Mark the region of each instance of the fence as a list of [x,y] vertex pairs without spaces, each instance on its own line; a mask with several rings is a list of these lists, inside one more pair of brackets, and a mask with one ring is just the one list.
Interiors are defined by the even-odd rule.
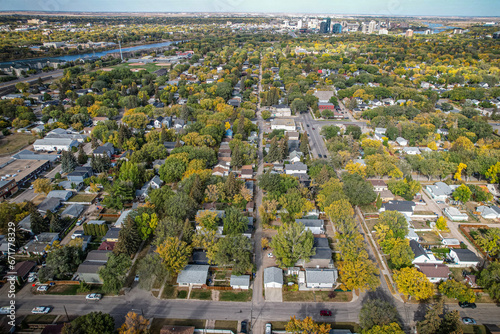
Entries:
[[489,227],[485,225],[476,225],[462,224],[458,226],[460,230],[475,247],[488,261],[492,261],[494,259],[488,255],[483,249],[482,247],[481,247],[477,244],[475,239],[471,236],[466,228],[478,228],[489,229]]
[[212,286],[202,285],[202,288],[210,290],[233,290],[233,288],[232,287],[216,286]]
[[80,283],[79,281],[67,280],[63,280],[61,281],[48,281],[43,284],[65,285],[79,285]]

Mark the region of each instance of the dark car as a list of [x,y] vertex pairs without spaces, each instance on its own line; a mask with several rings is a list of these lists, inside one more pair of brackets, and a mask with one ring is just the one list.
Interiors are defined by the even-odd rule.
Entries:
[[241,324],[241,328],[240,332],[246,334],[247,332],[247,321],[242,321]]
[[333,313],[329,310],[321,310],[320,313],[321,316],[331,316],[332,314]]
[[309,124],[306,124],[307,127],[309,127]]
[[470,308],[475,309],[477,307],[475,303],[461,302],[459,302],[459,306],[462,308]]

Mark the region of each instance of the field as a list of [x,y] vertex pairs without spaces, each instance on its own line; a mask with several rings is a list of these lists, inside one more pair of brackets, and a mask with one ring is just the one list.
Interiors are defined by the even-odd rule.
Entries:
[[221,291],[219,296],[219,300],[224,301],[230,301],[245,302],[250,300],[252,296],[252,289],[247,291],[236,292],[232,291]]
[[130,64],[126,63],[128,64],[122,64],[112,67],[115,68],[127,68],[131,70],[136,69],[143,69],[151,73],[157,70],[166,67],[164,66],[159,66],[153,63],[141,64],[140,65],[135,63]]
[[0,155],[5,154],[10,154],[14,153],[18,151],[24,147],[29,145],[33,143],[36,139],[30,134],[16,133],[7,136],[1,139],[0,140]]

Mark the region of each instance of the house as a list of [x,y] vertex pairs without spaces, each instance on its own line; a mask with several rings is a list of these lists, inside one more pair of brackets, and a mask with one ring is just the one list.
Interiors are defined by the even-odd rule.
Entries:
[[336,285],[336,281],[338,277],[338,273],[336,269],[305,269],[306,283],[306,288],[322,288],[331,289]]
[[480,259],[476,256],[476,254],[471,251],[467,249],[462,249],[458,248],[460,249],[451,249],[449,254],[448,255],[449,258],[454,261],[455,264],[461,267],[477,267],[479,264]]
[[289,155],[288,160],[293,164],[300,162],[302,157],[303,157],[303,153],[299,151],[293,150]]
[[306,230],[310,230],[313,234],[324,234],[325,230],[324,229],[324,221],[320,219],[296,219],[295,222],[301,224],[299,223],[303,224]]
[[300,135],[301,134],[297,131],[285,131],[285,135],[288,136],[289,141],[290,140],[299,141]]
[[375,139],[382,141],[382,139],[385,135],[387,129],[385,128],[375,128],[374,133],[374,134]]
[[195,330],[195,326],[180,326],[174,325],[176,326],[170,325],[165,325],[160,329],[160,334],[194,334]]
[[119,217],[113,225],[113,227],[122,228],[123,226],[123,224],[128,216],[132,210],[124,210],[120,215]]
[[115,150],[113,144],[109,142],[108,142],[98,147],[95,150],[94,148],[93,154],[97,156],[104,157],[104,155],[107,155],[109,157],[111,157],[115,152]]
[[105,263],[88,261],[85,261],[79,265],[76,274],[79,280],[84,282],[88,284],[104,284],[98,273],[100,268],[105,266]]
[[436,200],[445,201],[453,192],[453,191],[450,186],[443,182],[437,182],[433,185],[428,185],[426,186],[426,190],[433,199]]
[[308,263],[301,259],[297,261],[296,266],[301,266],[305,268],[325,268],[334,269],[334,265],[332,257],[332,250],[331,250],[328,238],[322,237],[314,237],[314,244],[315,254],[310,257]]
[[284,118],[282,119],[276,119],[272,121],[271,122],[271,130],[281,130],[296,131],[296,125],[294,119]]
[[47,198],[41,202],[38,206],[38,210],[42,213],[46,213],[49,211],[54,212],[58,211],[57,210],[60,206],[62,201],[58,198]]
[[313,95],[318,98],[318,102],[321,103],[328,103],[330,100],[334,95],[335,94],[334,91],[315,91]]
[[140,190],[136,190],[136,194],[135,192],[136,197],[143,199],[147,197],[148,197],[149,188],[150,189],[158,189],[162,186],[163,182],[158,175],[156,175],[148,182],[146,182]]
[[45,232],[38,235],[34,239],[29,242],[23,247],[25,251],[29,254],[43,255],[47,253],[47,248],[53,244],[59,237],[59,233],[51,233]]
[[250,275],[241,275],[237,276],[235,275],[231,275],[230,280],[230,285],[233,289],[237,289],[248,290],[250,285]]
[[269,267],[264,269],[264,287],[267,288],[279,288],[281,289],[283,285],[283,270],[277,267]]
[[103,241],[100,245],[97,250],[100,250],[113,251],[114,248],[116,244],[116,242],[113,242]]
[[500,208],[499,208],[495,206],[488,207],[486,206],[480,206],[476,208],[477,213],[478,212],[481,213],[481,216],[486,219],[495,219],[500,218]]
[[165,164],[166,159],[158,159],[154,161],[153,161],[152,165],[154,170],[159,170],[160,167],[164,164]]
[[88,136],[87,135],[83,135],[71,129],[64,129],[58,128],[53,130],[48,133],[47,134],[44,139],[68,139],[76,141],[79,143],[84,143],[86,140]]
[[468,215],[459,211],[457,208],[453,207],[446,207],[443,211],[444,215],[453,221],[468,221]]
[[395,141],[396,141],[396,143],[400,146],[406,146],[408,145],[408,141],[402,137],[397,137]]
[[390,191],[388,190],[384,190],[378,193],[378,194],[380,197],[382,201],[382,202],[386,202],[393,201],[395,198],[394,194]]
[[85,207],[83,205],[79,204],[72,204],[65,208],[65,210],[61,213],[61,217],[63,218],[67,217],[72,218],[76,218],[80,216],[83,211]]
[[381,209],[380,207],[379,212],[390,211],[397,211],[403,214],[408,217],[412,217],[414,209],[416,205],[415,202],[411,201],[405,201],[393,200],[386,203],[383,203]]
[[435,264],[439,264],[443,262],[441,261],[436,259],[432,253],[429,253],[425,251],[421,244],[414,240],[410,240],[409,243],[413,253],[414,253],[414,259],[412,260],[412,264],[420,264],[424,263]]
[[100,122],[104,122],[109,120],[109,118],[107,117],[93,117],[92,120],[93,126],[95,126]]
[[228,167],[217,166],[212,169],[212,175],[217,176],[224,177],[229,175],[230,168]]
[[14,267],[13,271],[8,272],[6,276],[15,276],[20,283],[25,281],[28,277],[30,272],[35,268],[36,264],[36,262],[32,261],[23,261],[21,262],[17,262]]
[[103,241],[114,242],[118,242],[119,234],[121,228],[115,227],[110,227],[103,238]]
[[78,147],[79,143],[75,140],[67,138],[45,138],[43,139],[37,139],[33,144],[33,149],[36,151],[70,151],[72,147]]
[[164,142],[163,144],[167,150],[168,153],[170,153],[177,147],[182,147],[184,144],[183,140],[178,142]]
[[187,286],[191,287],[195,286],[200,287],[206,284],[208,275],[209,265],[187,265],[179,274],[177,278],[177,283],[181,286]]
[[420,155],[421,153],[421,151],[416,147],[404,147],[402,151],[404,154],[411,155]]
[[253,169],[251,165],[245,165],[241,167],[240,176],[240,178],[248,179],[252,179],[253,177]]
[[67,175],[67,179],[72,182],[76,184],[79,183],[83,183],[85,179],[93,175],[93,172],[91,167],[85,167],[81,166],[83,167],[76,167],[74,171],[68,174]]
[[153,123],[155,128],[159,129],[162,128],[163,124],[164,124],[163,122],[164,118],[162,116],[158,116],[154,121]]
[[60,190],[52,190],[47,194],[47,198],[58,198],[62,200],[60,201],[66,201],[70,199],[72,197],[73,193],[72,191]]
[[416,267],[419,271],[425,274],[431,283],[439,283],[439,282],[448,280],[450,273],[451,273],[448,267],[444,264],[417,264]]
[[83,183],[76,183],[69,181],[62,181],[58,183],[58,186],[64,188],[62,189],[70,191],[74,192],[78,192],[83,187]]
[[289,164],[285,165],[285,167],[284,169],[286,174],[306,174],[307,172],[307,168],[308,168],[306,164],[299,162],[295,162],[297,163]]
[[381,192],[385,190],[388,190],[388,187],[384,180],[369,180],[373,187],[375,192]]

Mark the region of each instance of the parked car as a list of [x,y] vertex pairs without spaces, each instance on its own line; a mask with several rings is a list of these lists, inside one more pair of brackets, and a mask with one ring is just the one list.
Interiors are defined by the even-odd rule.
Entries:
[[37,287],[37,291],[40,292],[44,292],[48,291],[49,287],[48,285],[41,285]]
[[47,306],[39,306],[32,309],[32,311],[33,314],[46,314],[50,312],[51,310],[51,308]]
[[477,322],[473,319],[468,317],[464,317],[463,319],[462,317],[462,322],[467,325],[475,325],[476,323]]
[[83,231],[76,231],[78,232],[74,232],[71,236],[71,239],[75,239],[79,237],[83,237],[84,234]]
[[88,294],[86,297],[86,300],[97,300],[97,301],[101,299],[102,297],[102,295],[101,294],[93,293],[92,294]]
[[3,306],[5,307],[1,307],[0,310],[0,314],[10,314],[11,310],[12,310],[10,306]]
[[274,256],[272,252],[270,253],[268,253],[267,256],[269,258],[273,258]]
[[244,334],[248,333],[247,332],[247,321],[242,321],[241,324],[241,328],[240,332]]
[[470,308],[474,309],[478,306],[474,303],[463,302],[459,302],[459,306],[462,308]]
[[272,325],[269,323],[267,323],[265,327],[265,334],[271,334],[272,332]]
[[329,310],[321,310],[320,313],[321,316],[331,316],[332,314],[333,313]]
[[139,275],[136,275],[134,279],[135,282],[139,282]]
[[309,127],[309,124],[306,124],[307,127]]

